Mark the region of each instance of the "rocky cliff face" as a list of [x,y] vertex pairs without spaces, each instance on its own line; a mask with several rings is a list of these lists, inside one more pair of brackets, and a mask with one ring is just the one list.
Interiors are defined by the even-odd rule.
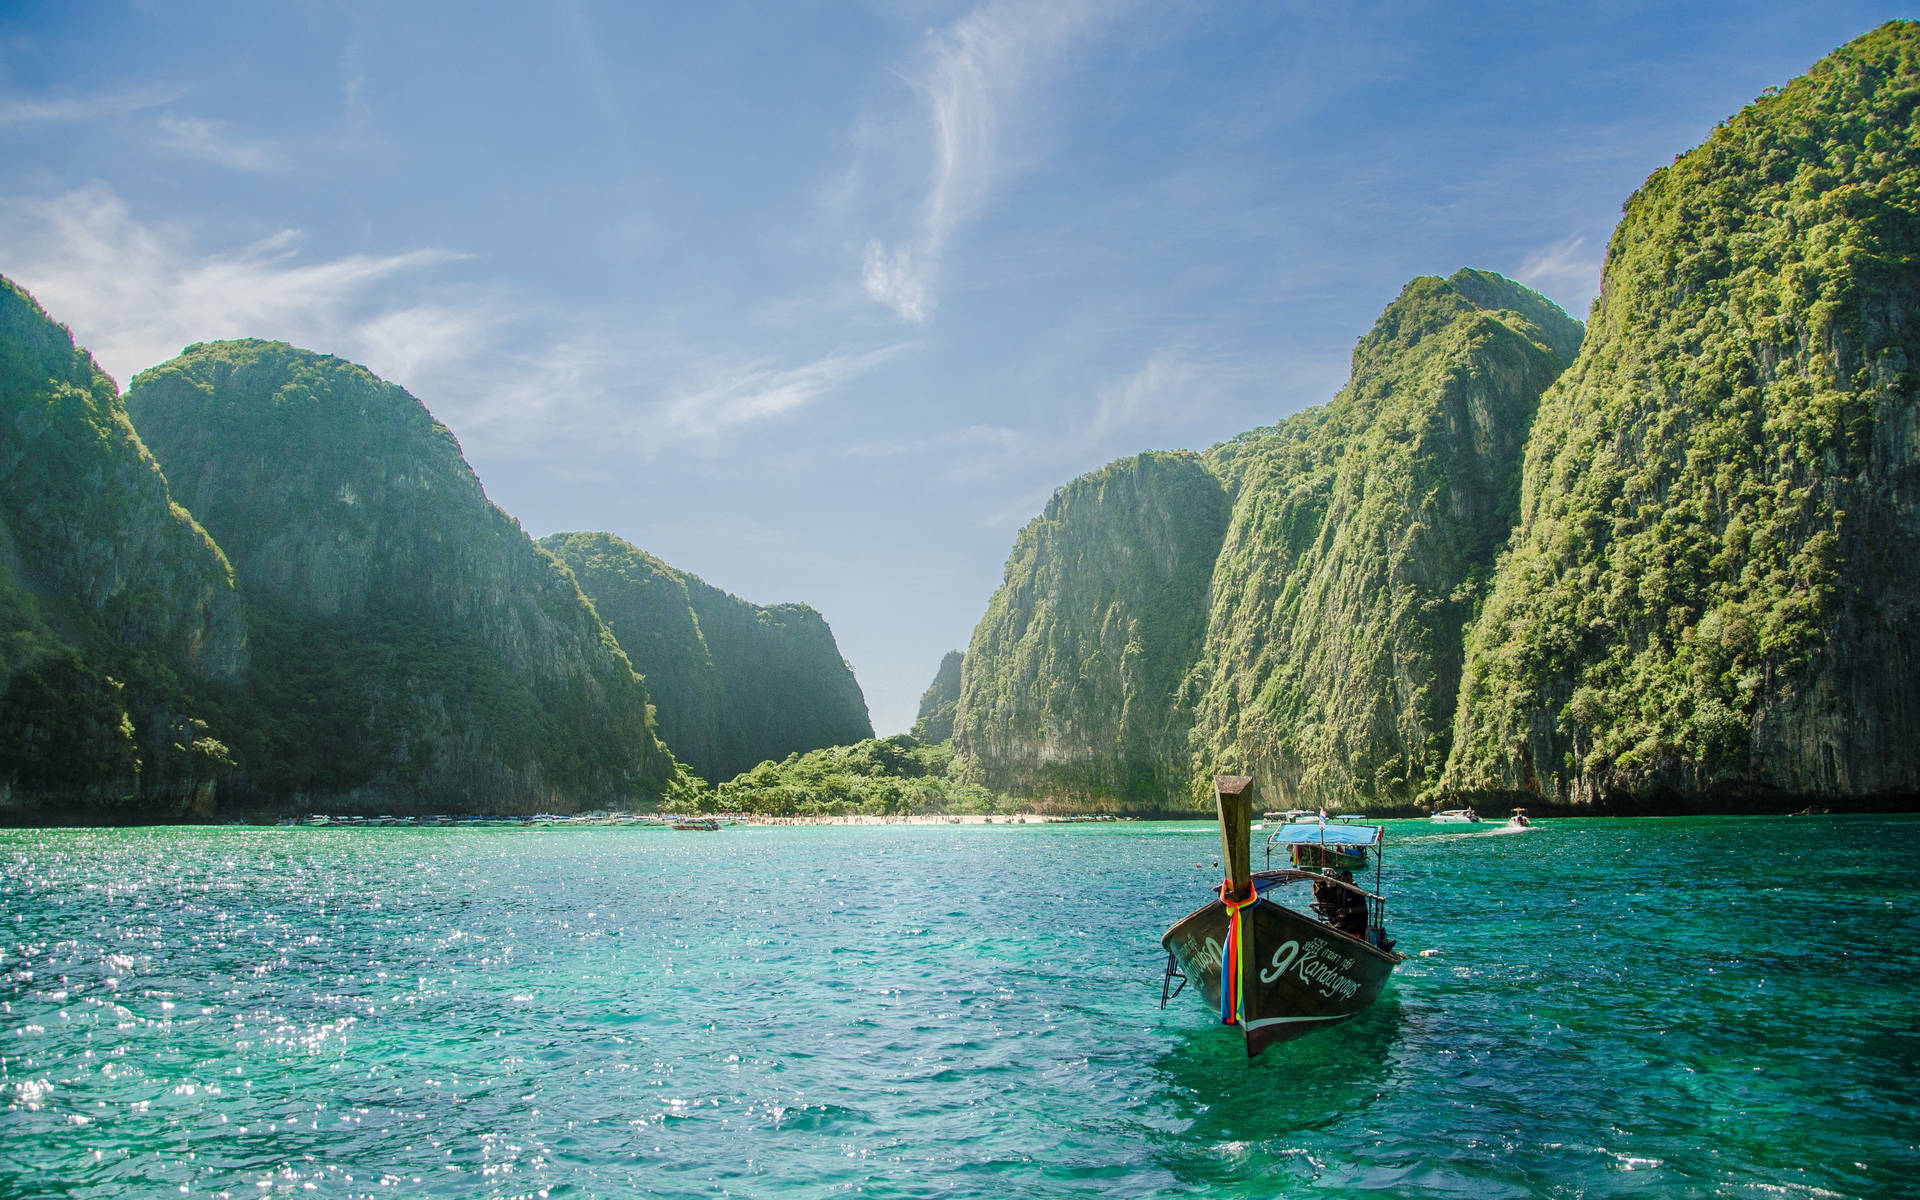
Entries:
[[1344,807],[1361,798],[1405,803],[1436,780],[1445,760],[1462,654],[1461,633],[1515,517],[1520,456],[1535,403],[1578,348],[1581,328],[1547,300],[1496,275],[1469,271],[1411,282],[1355,351],[1353,380],[1332,403],[1196,455],[1149,455],[1115,464],[1062,489],[1043,517],[1025,530],[964,662],[956,738],[962,769],[996,790],[1166,806],[1182,803],[1217,772],[1252,772],[1272,801]]
[[[1205,641],[1182,680],[1148,689],[1172,706],[1145,704],[1115,663],[1135,647],[1182,643],[1192,626],[1171,606],[1148,620],[1142,598],[1160,578],[1129,565],[1135,522],[1173,523],[1156,498],[1108,488],[1131,473],[1124,463],[1062,491],[1074,503],[1026,530],[966,660],[957,748],[994,786],[1030,794],[1069,778],[1090,795],[1144,795],[1143,781],[1204,780],[1218,770],[1252,771],[1277,802],[1332,805],[1497,794],[1614,805],[1736,798],[1910,796],[1920,791],[1920,587],[1920,410],[1914,255],[1920,243],[1920,24],[1898,21],[1857,40],[1739,114],[1634,195],[1612,243],[1588,335],[1543,299],[1477,271],[1413,283],[1356,350],[1353,383],[1331,404],[1215,448],[1204,459],[1233,502],[1209,585]],[[1117,727],[1123,711],[1153,712],[1159,749],[1144,752]],[[1175,771],[1166,749],[1186,729],[1193,759]],[[1210,518],[1219,505],[1203,498],[1189,512]]]
[[1272,803],[1339,808],[1358,802],[1408,803],[1435,782],[1446,760],[1463,651],[1462,634],[1516,515],[1520,456],[1539,395],[1562,372],[1580,342],[1580,327],[1544,298],[1497,275],[1465,270],[1451,277],[1414,280],[1353,352],[1353,380],[1327,407],[1216,449],[1211,457],[1236,487],[1233,515],[1212,578],[1206,647],[1192,681],[1196,780],[1227,770],[1254,774]]
[[945,742],[952,738],[959,701],[964,654],[959,651],[949,651],[942,659],[934,679],[922,697],[911,733],[913,737],[924,743]]
[[127,396],[128,410],[183,501],[228,552],[247,600],[254,650],[245,728],[236,732],[247,785],[259,795],[340,806],[441,810],[565,810],[656,795],[673,773],[672,759],[654,736],[645,688],[570,576],[486,498],[453,437],[413,396],[351,364],[274,342],[242,341],[198,345],[136,379]]
[[1176,696],[1203,643],[1208,582],[1228,516],[1227,491],[1196,454],[1150,453],[1117,462],[1058,490],[1042,515],[1020,532],[1004,577],[965,654],[953,737],[963,775],[994,790],[1020,795],[1156,803],[1184,789],[1187,759],[1186,728],[1178,720]]
[[230,566],[208,536],[171,498],[163,475],[135,433],[113,384],[23,290],[0,278],[0,803],[24,814],[50,806],[109,805],[158,816],[205,807],[226,750],[208,727],[208,692],[245,671],[249,651]]
[[807,605],[756,606],[667,565],[611,534],[562,532],[543,539],[540,545],[568,565],[645,680],[658,707],[661,734],[677,755],[704,778],[721,783],[761,763],[828,746],[848,745],[874,736],[863,695],[824,618]]
[[1857,40],[1722,125],[1705,144],[1654,175],[1631,200],[1612,240],[1589,335],[1578,362],[1542,403],[1527,455],[1520,528],[1472,640],[1447,785],[1463,791],[1504,790],[1573,801],[1629,802],[1676,793],[1855,795],[1920,792],[1920,588],[1920,417],[1916,417],[1916,250],[1920,250],[1920,156],[1914,122],[1920,91],[1920,25],[1898,21]]

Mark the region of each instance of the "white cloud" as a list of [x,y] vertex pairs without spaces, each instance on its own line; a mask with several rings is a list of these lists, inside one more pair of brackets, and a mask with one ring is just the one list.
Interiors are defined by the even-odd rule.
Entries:
[[866,352],[836,354],[797,366],[778,366],[763,360],[721,363],[709,366],[698,381],[676,393],[662,413],[669,428],[685,434],[705,437],[735,426],[762,421],[797,410],[863,374],[906,348],[904,343]]
[[862,275],[863,283],[870,297],[895,311],[902,319],[922,324],[928,315],[929,281],[916,263],[912,250],[906,247],[888,248],[876,240],[867,244]]
[[1188,406],[1219,387],[1215,380],[1210,390],[1207,379],[1208,369],[1170,350],[1162,349],[1154,352],[1140,369],[1126,379],[1100,387],[1096,395],[1097,408],[1090,432],[1095,439],[1152,425],[1155,418]]
[[270,142],[248,140],[230,136],[223,122],[191,117],[183,117],[168,113],[160,116],[159,125],[162,135],[156,143],[162,149],[233,170],[266,173],[283,170],[287,165],[287,156],[278,146]]
[[1585,235],[1573,235],[1529,254],[1512,276],[1516,280],[1554,298],[1572,316],[1583,321],[1592,301],[1599,291],[1600,275],[1604,260],[1603,253],[1587,250]]
[[382,376],[417,389],[439,372],[483,354],[489,339],[507,320],[490,305],[477,303],[463,308],[422,301],[411,306],[378,312],[358,321],[351,337],[360,347],[356,360],[375,368]]
[[568,51],[574,56],[579,73],[576,81],[590,92],[606,132],[612,155],[621,169],[623,179],[631,182],[636,174],[626,116],[609,79],[596,37],[585,12],[577,0],[570,0],[556,6],[560,35]]
[[1007,171],[1005,148],[1010,118],[1104,7],[1089,0],[1030,5],[997,2],[982,5],[944,29],[929,33],[920,67],[908,80],[924,96],[931,137],[931,174],[913,230],[893,242],[874,238],[865,245],[862,276],[868,295],[910,322],[921,323],[930,315],[946,249],[957,229],[980,212]]
[[110,188],[94,185],[48,199],[0,198],[0,270],[27,288],[124,387],[137,372],[172,358],[189,343],[243,337],[274,339],[355,361],[420,397],[469,447],[503,458],[578,457],[583,444],[643,458],[670,444],[712,440],[802,410],[911,347],[910,342],[801,359],[696,348],[674,333],[628,327],[601,315],[503,301],[497,287],[467,287],[454,294],[435,271],[467,256],[437,248],[309,259],[301,232],[289,229],[234,249],[206,252],[186,230],[139,220]]
[[107,117],[117,117],[165,105],[178,97],[179,93],[173,90],[144,89],[94,95],[33,98],[0,97],[0,127],[45,123],[80,123]]
[[390,289],[400,279],[462,257],[433,247],[386,255],[355,254],[317,262],[301,260],[302,234],[289,229],[234,250],[203,254],[184,231],[139,222],[116,194],[99,184],[49,199],[0,199],[0,243],[10,248],[3,270],[33,294],[54,318],[67,324],[105,370],[124,385],[135,372],[165,361],[191,342],[240,337],[274,338],[362,362],[385,376],[401,365],[411,373],[422,369],[422,348],[414,347],[402,363],[389,362],[398,346],[396,321],[440,328],[439,352],[451,353],[464,338],[455,329],[476,337],[489,320],[478,307],[397,302]]

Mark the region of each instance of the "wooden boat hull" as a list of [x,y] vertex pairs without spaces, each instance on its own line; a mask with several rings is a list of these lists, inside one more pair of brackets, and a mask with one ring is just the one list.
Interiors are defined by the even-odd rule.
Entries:
[[[1250,921],[1241,1027],[1249,1058],[1268,1047],[1351,1018],[1374,1002],[1401,957],[1333,929],[1301,913],[1264,898],[1244,912]],[[1222,949],[1226,942],[1229,918],[1226,907],[1217,899],[1173,925],[1161,940],[1175,962],[1216,1014],[1220,1005]]]

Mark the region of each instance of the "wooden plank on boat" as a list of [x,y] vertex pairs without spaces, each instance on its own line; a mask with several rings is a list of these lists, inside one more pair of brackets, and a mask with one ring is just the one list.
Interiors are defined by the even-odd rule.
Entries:
[[1226,881],[1229,885],[1228,894],[1235,899],[1245,898],[1251,885],[1250,845],[1252,813],[1255,791],[1252,776],[1217,776],[1215,782],[1222,841],[1222,861],[1226,869]]

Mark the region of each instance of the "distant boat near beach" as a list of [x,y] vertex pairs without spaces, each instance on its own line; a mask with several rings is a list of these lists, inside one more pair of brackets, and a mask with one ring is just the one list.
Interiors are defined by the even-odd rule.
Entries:
[[1261,830],[1289,824],[1306,824],[1319,823],[1327,819],[1326,814],[1322,811],[1292,809],[1281,811],[1270,811],[1262,814],[1262,820],[1252,825],[1253,830]]
[[1479,823],[1480,819],[1476,812],[1471,808],[1447,810],[1433,813],[1428,820],[1437,823]]

